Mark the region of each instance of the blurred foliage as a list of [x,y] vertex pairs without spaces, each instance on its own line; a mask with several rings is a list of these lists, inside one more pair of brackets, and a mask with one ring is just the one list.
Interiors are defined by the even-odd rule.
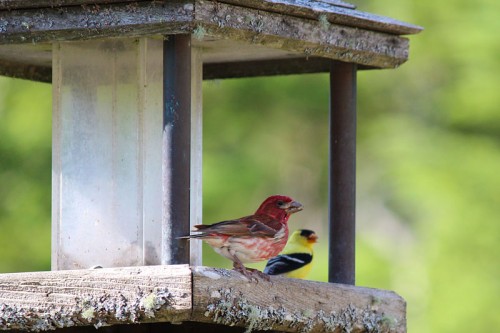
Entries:
[[[426,31],[411,37],[410,61],[397,70],[360,72],[358,98],[357,285],[395,290],[408,301],[408,324],[410,332],[448,332],[487,331],[500,327],[500,279],[498,257],[500,246],[500,97],[499,93],[500,47],[499,2],[492,0],[442,2],[385,0],[376,2],[358,0],[358,9],[397,18],[424,26]],[[291,228],[309,227],[321,235],[311,279],[326,281],[327,239],[328,76],[323,74],[206,82],[204,88],[204,222],[208,223],[252,213],[266,196],[277,193],[287,194],[302,202],[306,209],[290,219]],[[0,78],[0,272],[50,269],[50,233],[51,93],[49,85]],[[204,264],[230,268],[230,263],[205,247]]]
[[45,270],[50,269],[50,253],[51,169],[51,85],[33,83],[26,81],[16,80],[0,77],[0,266],[0,272],[36,270]]

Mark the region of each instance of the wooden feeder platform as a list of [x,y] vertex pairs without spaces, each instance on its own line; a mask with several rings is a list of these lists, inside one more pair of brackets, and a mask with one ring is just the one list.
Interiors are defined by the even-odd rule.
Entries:
[[227,326],[245,327],[248,332],[255,330],[268,330],[293,332],[406,332],[405,310],[406,305],[404,300],[394,292],[339,284],[325,283],[278,277],[272,277],[270,282],[262,280],[250,282],[239,273],[222,269],[183,265],[170,265],[43,272],[0,274],[0,330],[42,331],[79,326],[91,326],[100,327],[123,324],[170,323],[181,325],[186,322],[221,324]]

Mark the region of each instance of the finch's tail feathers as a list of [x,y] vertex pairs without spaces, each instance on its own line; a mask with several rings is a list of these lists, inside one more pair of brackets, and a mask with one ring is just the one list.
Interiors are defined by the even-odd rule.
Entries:
[[[206,235],[205,233],[201,232],[202,233],[192,234],[184,236],[177,237],[177,239],[187,239],[196,238],[200,238]],[[194,232],[200,232],[200,230],[205,229],[210,226],[206,225],[196,225],[193,227],[196,229],[191,231]]]
[[193,236],[189,235],[184,236],[176,237],[176,239],[189,239]]

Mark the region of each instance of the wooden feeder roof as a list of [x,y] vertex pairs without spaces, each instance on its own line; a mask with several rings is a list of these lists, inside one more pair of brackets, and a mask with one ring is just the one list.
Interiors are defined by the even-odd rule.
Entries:
[[359,68],[396,68],[408,59],[408,39],[400,36],[418,33],[423,28],[392,19],[355,10],[354,6],[339,0],[226,0],[210,1],[206,0],[172,1],[89,0],[1,0],[0,5],[0,75],[47,82],[51,82],[52,52],[52,43],[56,42],[115,37],[127,37],[162,36],[172,34],[193,34],[193,46],[203,48],[204,79],[328,71],[332,59],[359,64]]

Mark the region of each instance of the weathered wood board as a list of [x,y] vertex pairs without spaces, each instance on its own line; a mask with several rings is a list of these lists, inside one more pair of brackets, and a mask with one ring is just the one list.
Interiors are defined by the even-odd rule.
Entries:
[[411,34],[415,34],[421,31],[422,27],[382,16],[356,10],[352,10],[356,7],[345,3],[332,5],[327,2],[329,1],[313,0],[218,0],[221,2],[239,5],[251,8],[279,13],[286,13],[287,15],[312,19],[326,20],[331,23],[348,26],[389,33],[397,35]]
[[163,321],[178,322],[189,319],[192,307],[191,288],[191,273],[188,265],[177,265],[173,266],[156,266],[98,269],[6,274],[0,275],[0,329],[15,329],[29,331],[51,330],[64,327],[93,325],[97,327],[115,324]]
[[405,301],[393,292],[374,289],[277,277],[271,277],[271,281],[249,281],[238,272],[198,266],[175,265],[81,270],[6,274],[0,275],[0,330],[14,329],[28,331],[52,330],[56,328],[93,325],[97,327],[120,324],[163,322],[179,323],[184,322],[214,323],[220,325],[245,327],[249,330],[275,330],[287,332],[406,332]]
[[[333,1],[333,4],[324,1],[270,0],[191,0],[179,1],[57,0],[30,1],[26,0],[6,0],[0,2],[0,75],[50,82],[51,53],[45,51],[52,42],[121,37],[132,38],[178,34],[193,34],[196,46],[202,49],[203,64],[216,64],[271,60],[306,59],[313,56],[354,63],[364,68],[395,68],[408,60],[408,40],[400,35],[417,33],[423,28],[392,19],[355,10],[341,1]],[[298,73],[317,71],[317,66],[310,68],[306,65],[282,71],[286,74],[294,70]],[[224,77],[236,77],[236,73],[226,73]],[[251,69],[247,76],[255,76],[256,72]],[[240,76],[246,76],[246,71],[238,71]],[[275,70],[271,69],[269,74],[280,74]]]
[[16,0],[0,0],[0,9],[6,9],[11,10],[16,9],[39,8],[70,6],[85,5],[91,4],[92,5],[97,5],[110,3],[127,2],[139,2],[135,0],[75,0]]
[[81,40],[98,38],[131,36],[131,37],[152,35],[166,33],[173,34],[182,33],[190,30],[194,13],[194,4],[187,4],[177,1],[148,1],[142,2],[79,6],[69,6],[50,8],[0,11],[0,44],[21,44],[25,43],[32,44],[68,40]]
[[193,320],[203,322],[214,322],[230,326],[238,325],[257,330],[273,330],[289,332],[406,332],[405,312],[406,304],[402,298],[393,292],[352,286],[308,281],[273,276],[270,282],[262,281],[250,283],[237,272],[203,267],[195,267],[193,273]]
[[[414,34],[421,31],[422,27],[382,16],[356,10],[354,5],[338,0],[218,0],[218,2],[232,4],[240,6],[299,17],[318,19],[322,15],[332,23],[341,24],[363,28],[400,35],[405,34]],[[0,10],[5,9],[9,10],[35,8],[40,9],[73,6],[97,6],[116,3],[128,3],[149,2],[144,0],[39,0],[35,1],[31,0],[2,0],[0,3]],[[185,0],[186,4],[191,1]]]
[[[408,39],[388,34],[375,32],[313,20],[280,15],[273,13],[208,1],[199,0],[196,4],[195,19],[199,27],[204,28],[204,35],[219,39],[244,41],[253,44],[306,56],[316,56],[382,68],[392,68],[397,67],[408,59]],[[232,58],[229,52],[226,57]]]

